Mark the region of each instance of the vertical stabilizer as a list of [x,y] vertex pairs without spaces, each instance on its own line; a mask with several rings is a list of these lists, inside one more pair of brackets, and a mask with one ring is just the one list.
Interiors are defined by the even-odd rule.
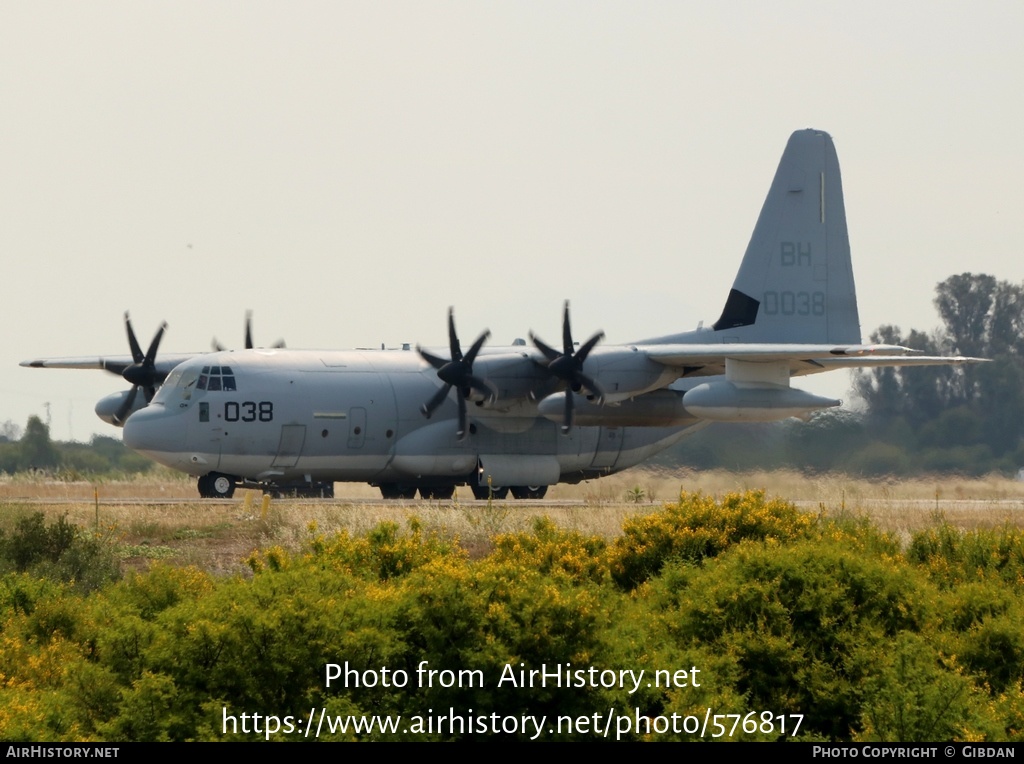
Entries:
[[724,342],[830,343],[860,343],[860,329],[839,165],[832,138],[823,131],[808,129],[791,134],[720,319],[713,326],[716,338]]

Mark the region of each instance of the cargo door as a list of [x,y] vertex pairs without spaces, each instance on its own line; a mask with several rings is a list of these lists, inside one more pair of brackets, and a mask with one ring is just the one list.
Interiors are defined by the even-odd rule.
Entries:
[[613,468],[618,458],[622,444],[623,429],[615,427],[599,427],[598,441],[591,467],[598,469],[609,469]]
[[271,466],[275,468],[290,468],[295,466],[302,452],[306,431],[306,425],[282,425],[278,450]]

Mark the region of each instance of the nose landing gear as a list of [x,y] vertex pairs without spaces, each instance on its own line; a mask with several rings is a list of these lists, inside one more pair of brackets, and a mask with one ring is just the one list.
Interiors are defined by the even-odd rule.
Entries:
[[236,486],[236,479],[231,476],[215,472],[213,472],[198,478],[198,490],[202,498],[214,498],[229,499],[233,496]]

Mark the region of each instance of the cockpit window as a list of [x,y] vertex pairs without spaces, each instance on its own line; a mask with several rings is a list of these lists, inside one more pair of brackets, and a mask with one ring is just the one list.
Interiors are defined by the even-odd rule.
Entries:
[[157,394],[155,400],[163,402],[173,395],[185,401],[191,400],[194,391],[237,391],[236,379],[230,366],[204,366],[204,367],[176,368],[168,375]]
[[179,385],[183,400],[190,400],[197,380],[198,374],[194,371],[185,371],[182,376],[181,381]]
[[236,381],[230,366],[206,366],[203,367],[196,386],[198,390],[219,391],[237,391]]
[[197,383],[199,375],[195,369],[179,368],[174,369],[166,378],[160,388],[154,400],[161,402],[166,401],[171,395],[180,395],[182,400],[190,400],[194,391],[197,387]]

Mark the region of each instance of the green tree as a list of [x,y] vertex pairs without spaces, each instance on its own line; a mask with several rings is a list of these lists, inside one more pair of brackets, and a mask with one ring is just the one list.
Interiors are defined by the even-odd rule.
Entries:
[[31,416],[28,420],[25,432],[20,442],[20,452],[19,465],[20,469],[30,469],[47,470],[55,468],[58,464],[60,459],[58,450],[51,441],[48,427],[36,416]]
[[913,329],[906,337],[898,327],[883,326],[871,335],[871,341],[905,345],[932,354],[954,353],[991,359],[991,363],[960,366],[881,368],[857,373],[854,392],[866,405],[871,437],[912,450],[910,469],[948,469],[976,473],[996,469],[1013,470],[1024,441],[1024,286],[1001,281],[988,274],[963,273],[951,276],[936,286],[935,305],[943,321],[942,329],[930,335]]
[[988,351],[997,281],[992,275],[964,273],[952,276],[937,285],[935,303],[941,317],[954,350],[964,355],[979,356]]

